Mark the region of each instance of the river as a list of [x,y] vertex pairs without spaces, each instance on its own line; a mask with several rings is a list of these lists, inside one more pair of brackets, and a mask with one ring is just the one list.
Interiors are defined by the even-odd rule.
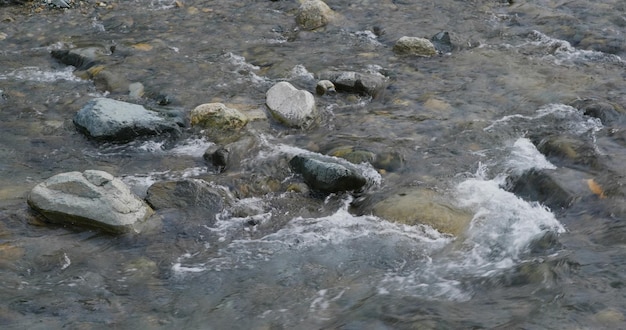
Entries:
[[[185,0],[73,1],[67,9],[54,8],[36,0],[19,4],[0,2],[0,303],[0,327],[7,329],[131,329],[609,329],[626,328],[626,236],[624,196],[626,150],[625,111],[626,3],[620,0],[555,0],[325,1],[338,16],[326,26],[310,32],[296,25],[297,1],[217,1]],[[140,197],[154,181],[199,177],[231,192],[237,203],[215,217],[200,214],[189,220],[178,211],[163,212],[163,226],[157,234],[112,236],[94,231],[48,224],[26,205],[26,195],[35,185],[57,173],[101,169],[121,178]],[[120,144],[92,141],[75,129],[72,116],[94,97],[106,97],[187,113],[201,103],[220,102],[259,116],[246,129],[258,142],[237,167],[221,173],[211,169],[201,157],[207,148],[219,143],[190,128],[175,140],[157,137]],[[361,164],[374,183],[364,195],[336,194],[303,198],[285,189],[285,182],[298,179],[285,165],[289,156],[301,153],[326,153],[344,147],[362,149],[391,159],[383,169]],[[314,92],[317,74],[325,69],[383,74],[388,80],[384,94],[374,97],[345,93],[315,98],[322,117],[319,124],[308,129],[289,129],[266,117],[265,92],[280,80]],[[397,223],[371,214],[368,203],[405,189],[428,188],[473,216],[469,228],[457,236],[441,233],[428,226]],[[575,186],[572,204],[562,209],[520,197],[510,190],[510,180],[532,169],[557,171]],[[453,50],[429,58],[394,54],[393,45],[401,36],[431,37],[444,30],[450,33]],[[115,79],[99,82],[52,58],[51,50],[92,49]],[[566,138],[592,150],[585,156],[556,157],[545,150],[546,137]],[[587,115],[571,102],[588,98],[614,105],[621,117],[611,122]],[[146,90],[141,98],[132,98],[115,81],[140,82]]]

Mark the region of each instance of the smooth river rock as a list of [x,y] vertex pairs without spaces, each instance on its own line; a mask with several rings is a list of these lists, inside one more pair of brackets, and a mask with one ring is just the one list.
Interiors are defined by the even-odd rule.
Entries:
[[243,128],[249,121],[247,116],[236,109],[230,108],[221,103],[205,103],[207,104],[202,104],[193,109],[190,114],[190,122],[192,126],[199,126],[197,127],[225,130],[237,130]]
[[449,203],[435,192],[429,189],[419,188],[409,190],[401,191],[377,203],[373,207],[373,214],[386,220],[411,225],[421,224],[430,226],[442,233],[453,234],[451,235],[458,236],[464,233],[469,226],[473,216],[472,214],[460,209]]
[[305,90],[297,90],[294,86],[287,82],[279,82],[269,89],[266,94],[266,103],[271,113],[277,120],[286,125],[292,127],[306,128],[311,125],[317,120],[318,114],[315,103],[314,96],[309,92]]
[[87,170],[83,172],[70,172],[58,174],[35,186],[28,196],[28,204],[51,222],[101,229],[113,233],[140,232],[141,224],[153,214],[153,210],[142,200],[132,193],[124,183],[107,172],[95,170]]
[[320,0],[304,0],[298,10],[298,13],[296,19],[297,24],[303,28],[309,30],[317,29],[326,25],[332,20],[334,13],[330,7],[324,2]]
[[177,208],[181,209],[192,208],[201,208],[216,213],[221,212],[224,207],[224,199],[218,189],[210,186],[209,182],[199,179],[181,179],[183,180],[158,182],[149,187],[147,192],[146,200],[155,210],[167,208]]
[[155,111],[149,110],[140,105],[115,100],[106,98],[95,98],[86,104],[75,116],[73,121],[77,128],[94,139],[121,142],[125,142],[137,137],[141,136],[160,135],[158,134],[169,133],[180,134],[179,124],[175,120]]
[[368,182],[354,167],[332,161],[330,158],[318,158],[310,156],[299,155],[292,158],[289,163],[290,167],[293,171],[302,175],[305,181],[312,189],[327,193],[358,190],[364,186]]
[[404,55],[415,55],[419,56],[428,57],[433,56],[437,54],[437,50],[433,44],[430,40],[424,38],[403,36],[394,45],[393,49],[397,54]]

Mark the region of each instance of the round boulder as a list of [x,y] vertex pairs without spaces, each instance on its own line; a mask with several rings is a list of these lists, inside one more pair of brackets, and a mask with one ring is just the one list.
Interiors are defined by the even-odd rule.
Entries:
[[334,15],[334,13],[330,7],[324,2],[320,0],[306,0],[300,5],[296,19],[297,24],[303,28],[309,30],[320,28],[328,24]]
[[246,115],[235,109],[230,108],[221,103],[206,103],[198,106],[191,111],[190,116],[190,122],[192,126],[198,126],[204,128],[210,128],[222,130],[237,130],[242,128],[250,121]]
[[396,53],[402,55],[414,55],[426,57],[430,57],[436,55],[437,51],[435,47],[431,41],[425,38],[402,36],[396,43],[393,48]]
[[132,193],[128,187],[120,180],[106,172],[95,170],[88,170],[83,172],[70,172],[58,174],[35,186],[28,196],[28,204],[50,221],[55,223],[91,227],[114,233],[133,232],[139,232],[141,223],[153,214],[153,210],[144,202]]

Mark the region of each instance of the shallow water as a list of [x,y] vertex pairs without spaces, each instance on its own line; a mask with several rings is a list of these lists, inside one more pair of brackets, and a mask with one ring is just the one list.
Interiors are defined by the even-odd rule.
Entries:
[[[620,1],[420,1],[327,1],[341,18],[319,31],[302,31],[295,26],[296,1],[137,1],[79,2],[72,9],[52,9],[31,4],[0,7],[0,229],[0,325],[6,328],[256,328],[424,329],[455,328],[515,328],[588,329],[625,327],[624,276],[626,265],[623,183],[625,171],[624,123],[606,125],[567,105],[576,98],[594,98],[624,105],[625,5]],[[265,91],[282,79],[313,91],[317,72],[328,69],[380,73],[390,78],[384,94],[376,99],[350,94],[316,97],[323,120],[310,130],[287,129],[266,118],[250,122],[248,132],[262,141],[238,167],[221,174],[204,164],[203,151],[215,143],[191,128],[175,141],[156,138],[120,145],[92,142],[75,130],[71,118],[91,97],[105,96],[186,113],[203,102],[222,102],[251,113],[264,113]],[[143,235],[113,237],[85,230],[48,225],[27,208],[25,196],[34,185],[59,172],[99,168],[123,179],[141,197],[152,182],[185,177],[202,177],[236,196],[236,204],[222,213],[189,217],[177,211],[163,212],[160,230]],[[431,187],[474,216],[470,228],[458,237],[442,234],[429,227],[402,225],[357,211],[367,196],[336,195],[304,201],[284,188],[294,177],[285,164],[289,157],[302,152],[324,153],[346,145],[402,159],[382,172],[360,164],[372,183],[367,193],[381,198],[403,187]],[[503,189],[507,178],[532,168],[567,168],[578,170],[584,178],[610,182],[618,192],[602,199],[590,192],[568,209],[552,210],[538,203],[526,201]],[[49,55],[51,50],[93,46],[107,69],[131,82],[142,82],[146,96],[133,101],[126,91],[108,91],[96,82],[81,78]],[[545,158],[536,148],[534,139],[557,131],[594,146],[602,167]],[[401,35],[429,37],[443,30],[450,32],[455,47],[451,53],[428,58],[396,56],[391,47]]]

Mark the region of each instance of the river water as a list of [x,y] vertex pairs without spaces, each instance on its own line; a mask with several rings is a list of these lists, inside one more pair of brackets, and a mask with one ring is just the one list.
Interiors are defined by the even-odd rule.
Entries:
[[[592,98],[625,106],[626,5],[622,0],[326,1],[339,18],[324,28],[306,32],[295,25],[298,1],[203,1],[135,0],[131,1],[73,1],[70,9],[54,9],[34,2],[18,5],[0,4],[0,327],[14,329],[162,328],[167,329],[471,329],[608,329],[625,327],[626,232],[623,189],[626,159],[624,121],[608,125],[568,105],[577,98]],[[104,96],[186,112],[203,103],[222,102],[251,113],[264,114],[265,92],[276,82],[286,80],[301,88],[314,91],[316,73],[328,69],[380,73],[389,78],[385,94],[376,98],[346,94],[315,97],[323,116],[319,125],[307,130],[287,129],[268,119],[253,120],[247,130],[260,141],[237,168],[219,174],[202,160],[203,151],[216,142],[190,129],[175,141],[156,138],[123,144],[107,144],[88,140],[73,127],[72,117],[89,99]],[[27,208],[26,195],[33,186],[56,173],[89,169],[101,169],[123,179],[141,197],[152,182],[198,176],[232,192],[238,203],[215,218],[187,220],[178,213],[163,214],[165,224],[157,234],[112,237],[92,231],[49,225]],[[394,157],[397,164],[380,171],[360,164],[374,184],[368,193],[385,195],[406,187],[426,187],[440,192],[453,204],[474,214],[470,228],[458,237],[442,234],[427,226],[398,224],[357,210],[364,197],[341,194],[301,201],[280,184],[294,178],[285,165],[289,156],[304,152],[324,153],[344,145]],[[612,183],[613,193],[588,192],[567,209],[553,210],[505,191],[506,179],[530,169],[573,169],[587,180]],[[144,97],[132,100],[126,91],[105,88],[49,56],[52,49],[95,48],[107,69],[122,78],[145,85]],[[564,134],[592,147],[601,165],[547,158],[537,150],[535,137]],[[391,47],[402,36],[429,37],[447,30],[455,47],[451,52],[430,58],[396,56]]]

